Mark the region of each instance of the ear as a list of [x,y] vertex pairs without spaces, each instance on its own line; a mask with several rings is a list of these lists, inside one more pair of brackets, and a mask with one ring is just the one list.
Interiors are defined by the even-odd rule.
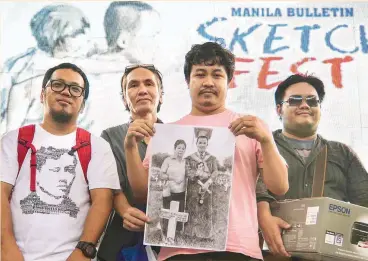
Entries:
[[85,101],[84,99],[81,105],[81,107],[79,111],[80,114],[83,113],[83,112],[85,108]]
[[278,104],[276,108],[277,115],[279,116],[279,117],[281,121],[282,115],[282,105],[280,104]]
[[159,104],[163,105],[162,104],[163,102],[163,92],[164,91],[160,90]]
[[41,104],[45,104],[44,103],[45,96],[44,98],[45,94],[45,89],[44,88],[41,90],[40,97]]
[[128,105],[124,94],[122,93],[121,92],[123,102],[126,109],[128,106]]

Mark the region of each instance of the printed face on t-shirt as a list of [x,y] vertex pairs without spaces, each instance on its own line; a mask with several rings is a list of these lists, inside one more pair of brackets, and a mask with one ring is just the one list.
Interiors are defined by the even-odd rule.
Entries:
[[41,190],[49,196],[58,199],[63,198],[68,196],[70,189],[75,177],[75,172],[76,164],[74,156],[71,156],[65,153],[66,154],[61,155],[59,159],[48,158],[45,163],[42,167],[40,174],[37,178],[37,183]]

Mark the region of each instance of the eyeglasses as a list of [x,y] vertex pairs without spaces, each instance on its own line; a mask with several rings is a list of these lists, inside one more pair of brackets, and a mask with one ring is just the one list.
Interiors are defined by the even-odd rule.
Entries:
[[310,96],[304,97],[300,95],[292,95],[286,101],[282,101],[280,104],[288,103],[290,105],[288,106],[293,106],[298,107],[302,104],[303,100],[305,100],[308,106],[311,107],[316,107],[320,104],[320,100],[315,96]]
[[161,84],[162,84],[162,79],[163,77],[160,71],[152,64],[138,64],[134,65],[131,65],[126,67],[122,79],[123,80],[129,73],[138,68],[143,68],[149,70],[157,75]]
[[64,89],[68,87],[69,89],[69,93],[74,97],[78,97],[82,96],[84,92],[84,88],[81,87],[81,86],[74,84],[66,84],[66,83],[59,80],[50,80],[50,86],[53,91],[57,93],[60,93],[64,91]]

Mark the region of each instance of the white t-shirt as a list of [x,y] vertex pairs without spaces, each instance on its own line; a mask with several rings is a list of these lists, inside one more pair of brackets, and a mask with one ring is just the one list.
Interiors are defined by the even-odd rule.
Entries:
[[91,160],[87,170],[88,186],[85,180],[81,165],[80,166],[77,152],[72,156],[67,153],[76,143],[76,132],[62,136],[56,136],[49,133],[37,124],[34,138],[32,143],[37,151],[36,192],[30,192],[30,158],[31,150],[29,149],[17,178],[18,167],[17,154],[17,148],[18,130],[12,131],[3,136],[1,141],[0,160],[0,178],[2,182],[10,183],[14,186],[10,204],[12,214],[13,226],[16,241],[26,261],[65,261],[75,248],[84,228],[84,223],[90,207],[90,197],[89,190],[100,188],[120,189],[115,159],[108,143],[100,137],[91,136]]

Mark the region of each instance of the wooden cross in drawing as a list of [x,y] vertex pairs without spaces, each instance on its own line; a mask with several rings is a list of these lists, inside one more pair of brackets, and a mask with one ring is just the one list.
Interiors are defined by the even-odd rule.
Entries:
[[188,221],[188,213],[180,212],[179,211],[179,202],[177,201],[171,201],[170,204],[170,209],[161,209],[160,218],[168,219],[169,220],[168,224],[167,235],[167,239],[169,239],[174,240],[176,231],[177,222],[182,222],[184,223]]

